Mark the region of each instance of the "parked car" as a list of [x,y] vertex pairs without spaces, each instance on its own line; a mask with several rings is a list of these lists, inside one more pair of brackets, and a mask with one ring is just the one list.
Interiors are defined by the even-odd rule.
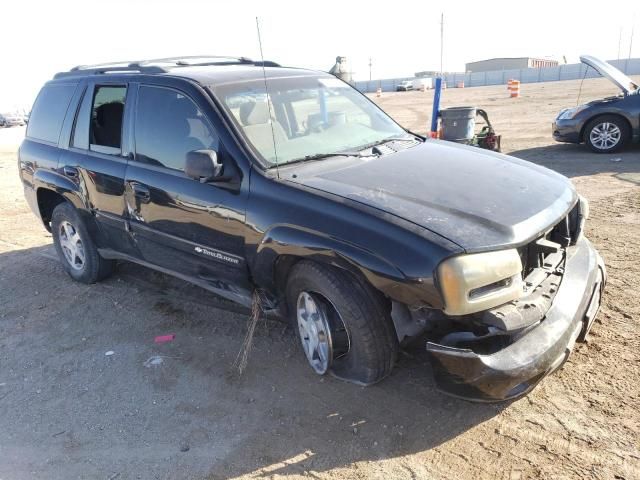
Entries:
[[431,78],[417,78],[412,81],[412,88],[415,90],[429,90],[433,88],[433,79]]
[[0,116],[0,125],[4,127],[9,127],[13,126],[24,125],[24,123],[21,117],[13,113],[2,113]]
[[413,90],[413,82],[410,80],[406,80],[397,85],[396,90],[397,91],[406,91]]
[[637,83],[610,64],[591,56],[581,56],[581,62],[594,69],[614,83],[622,91],[619,95],[562,110],[559,114],[552,126],[553,136],[556,141],[572,143],[585,143],[596,153],[608,153],[616,151],[631,142],[636,143],[640,141],[640,90]]
[[52,234],[55,248],[65,270],[76,282],[93,283],[113,273],[116,261],[129,261],[178,277],[248,307],[256,297],[264,310],[289,319],[298,333],[304,354],[314,373],[329,373],[360,385],[376,383],[391,373],[401,343],[426,334],[436,382],[447,393],[472,400],[493,401],[522,396],[565,361],[576,340],[585,338],[599,308],[606,273],[601,258],[583,233],[589,206],[564,176],[522,160],[444,141],[429,140],[405,130],[367,98],[346,83],[326,73],[277,66],[271,62],[212,58],[195,65],[184,59],[83,67],[60,73],[44,85],[36,101],[19,154],[19,170],[28,204]]

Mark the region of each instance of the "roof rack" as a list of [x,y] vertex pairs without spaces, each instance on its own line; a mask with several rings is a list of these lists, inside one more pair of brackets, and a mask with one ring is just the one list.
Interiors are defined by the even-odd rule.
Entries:
[[167,73],[173,68],[196,66],[249,65],[271,67],[280,67],[280,65],[272,61],[254,61],[246,57],[217,56],[209,55],[198,55],[196,56],[185,56],[133,61],[123,61],[104,63],[92,65],[79,65],[74,67],[68,71],[57,73],[54,78],[61,78],[75,76],[97,75],[111,73],[143,73],[148,74]]

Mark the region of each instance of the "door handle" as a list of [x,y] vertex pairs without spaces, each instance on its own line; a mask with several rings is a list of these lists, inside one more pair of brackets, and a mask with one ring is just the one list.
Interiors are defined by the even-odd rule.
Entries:
[[77,178],[79,175],[77,168],[69,166],[65,166],[64,165],[63,170],[64,175],[70,178]]
[[131,182],[131,186],[135,197],[140,199],[144,203],[148,203],[150,200],[150,192],[149,188],[145,185],[135,182]]

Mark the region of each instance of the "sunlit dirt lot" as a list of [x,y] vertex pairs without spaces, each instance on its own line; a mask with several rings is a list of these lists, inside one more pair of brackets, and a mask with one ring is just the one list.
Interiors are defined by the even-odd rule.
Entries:
[[[109,281],[89,286],[72,283],[58,264],[49,235],[27,208],[18,177],[15,152],[23,129],[0,129],[0,215],[0,479],[171,479],[280,478],[284,477],[409,479],[640,478],[640,340],[638,291],[640,287],[640,145],[612,155],[593,155],[583,146],[554,144],[550,124],[559,109],[576,104],[580,81],[522,85],[522,99],[508,99],[506,86],[445,90],[442,106],[474,105],[486,109],[503,142],[503,151],[552,168],[570,177],[580,193],[592,201],[587,233],[604,257],[610,275],[603,306],[587,344],[580,344],[562,370],[547,378],[527,397],[510,403],[482,405],[449,398],[435,391],[426,353],[419,345],[402,354],[392,376],[374,387],[362,388],[314,375],[306,365],[292,330],[277,321],[260,321],[246,371],[238,378],[232,366],[246,333],[248,314],[196,287],[137,266],[123,264]],[[430,114],[432,92],[399,92],[372,98],[405,126],[424,134]],[[583,100],[615,94],[614,86],[601,79],[584,81]],[[175,333],[174,342],[154,344],[154,336]],[[153,355],[163,358],[160,365],[144,365]]]

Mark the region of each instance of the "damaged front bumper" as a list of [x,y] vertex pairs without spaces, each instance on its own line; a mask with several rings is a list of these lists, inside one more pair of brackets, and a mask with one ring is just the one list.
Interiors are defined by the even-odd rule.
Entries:
[[[438,387],[447,394],[474,401],[490,402],[511,399],[526,394],[545,376],[557,369],[568,357],[577,339],[585,337],[597,313],[606,277],[605,267],[600,256],[587,239],[582,237],[575,245],[567,248],[563,274],[558,285],[552,282],[554,295],[547,310],[540,313],[541,319],[533,326],[523,331],[513,342],[494,352],[486,353],[475,352],[473,348],[447,345],[451,342],[427,343],[427,349],[430,353],[435,379]],[[530,307],[525,300],[524,308]]]

